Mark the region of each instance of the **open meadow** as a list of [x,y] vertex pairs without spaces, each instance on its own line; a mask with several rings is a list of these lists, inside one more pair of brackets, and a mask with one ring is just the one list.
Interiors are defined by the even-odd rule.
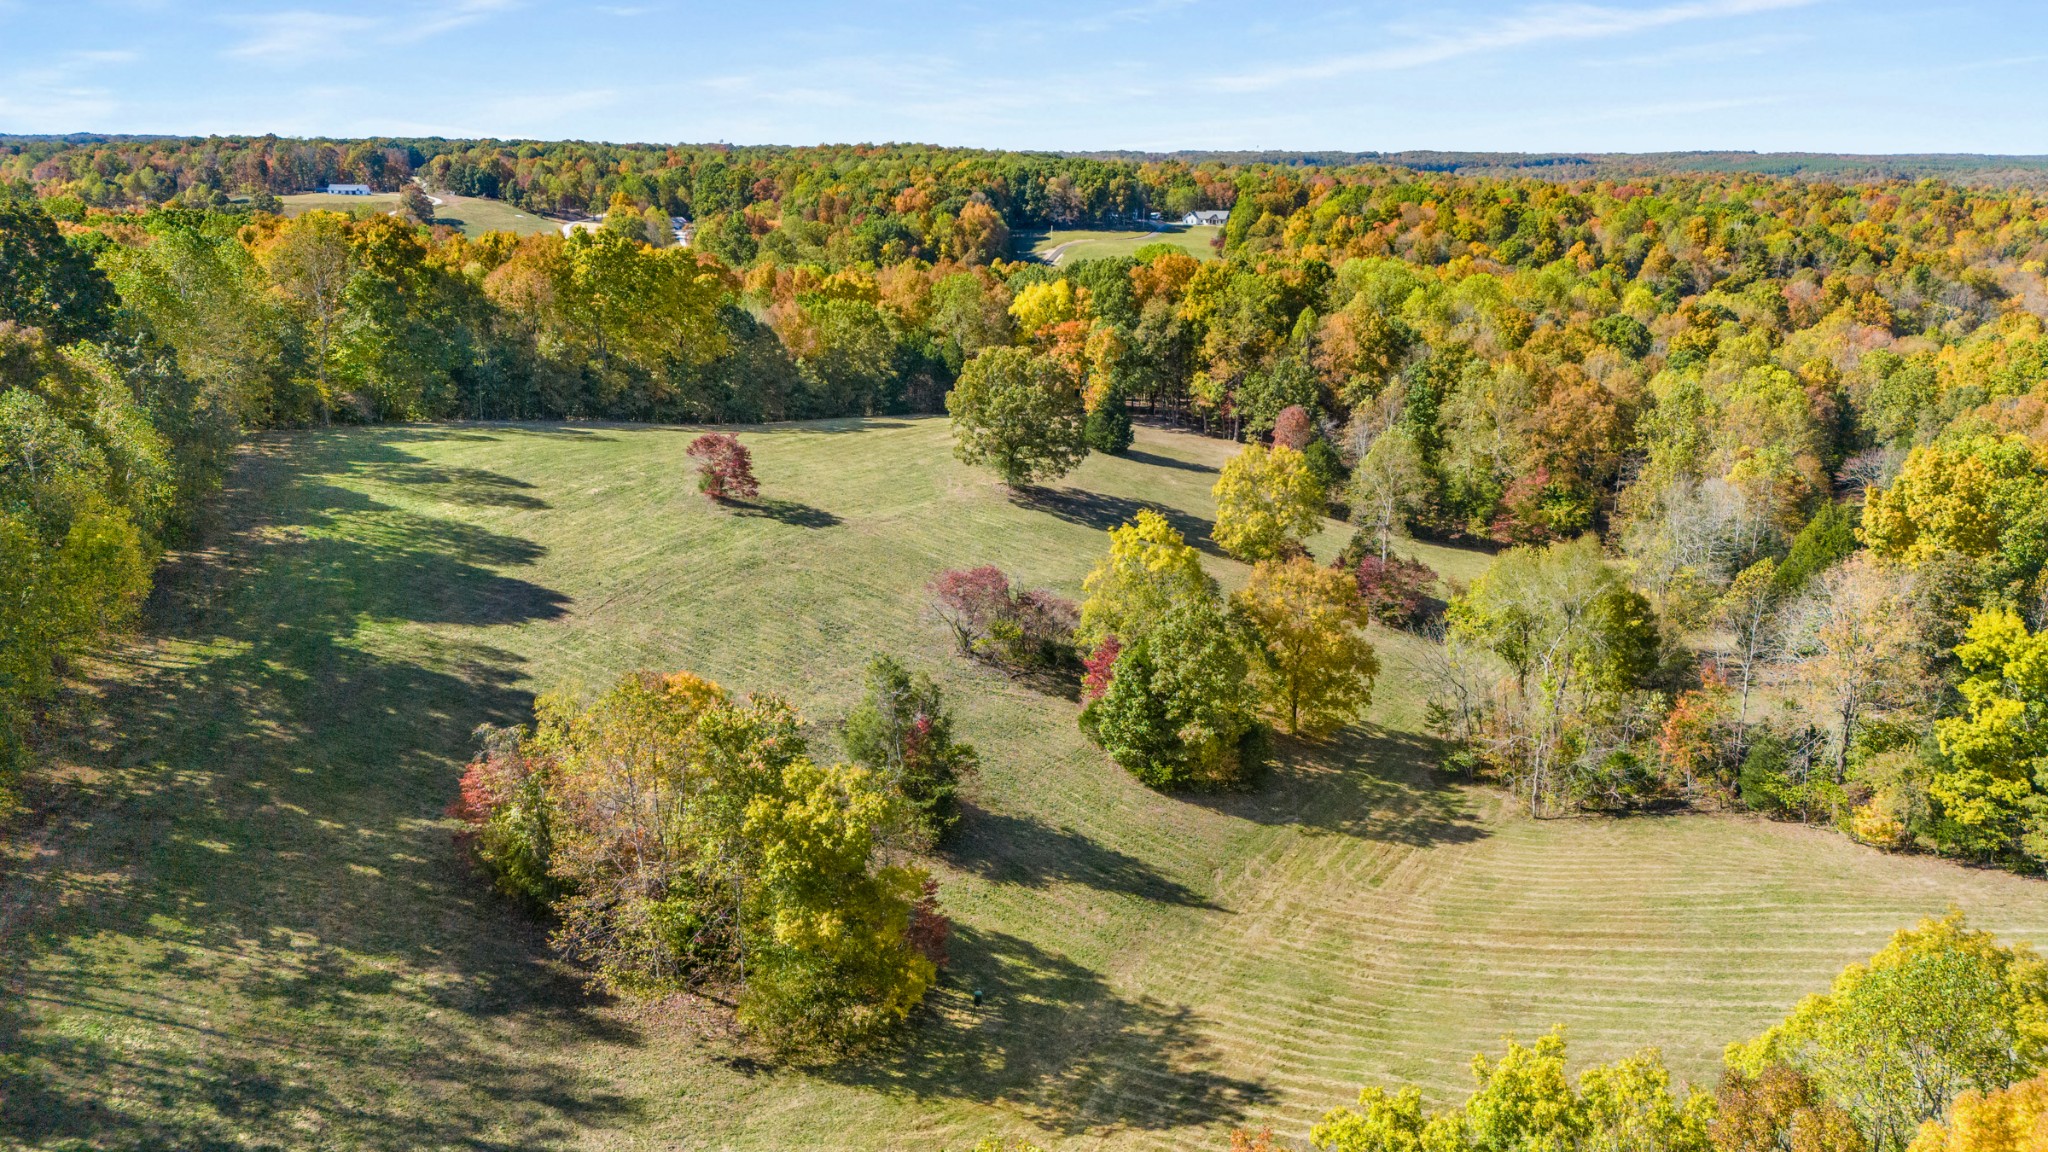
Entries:
[[[2001,935],[2048,944],[2048,886],[2012,875],[1869,851],[1827,831],[1728,816],[1524,819],[1491,791],[1441,778],[1423,726],[1414,637],[1374,628],[1385,669],[1367,722],[1332,743],[1288,743],[1264,788],[1246,795],[1164,796],[1140,787],[1077,732],[1075,703],[959,660],[922,610],[924,582],[942,568],[994,562],[1022,583],[1076,595],[1110,528],[1146,504],[1166,510],[1228,587],[1246,574],[1206,541],[1215,473],[1233,444],[1144,427],[1128,457],[1094,457],[1060,483],[1017,497],[952,459],[945,420],[884,418],[743,429],[764,488],[756,507],[719,511],[696,494],[685,429],[580,425],[417,425],[258,434],[244,447],[201,548],[170,561],[150,608],[150,634],[98,664],[85,712],[31,789],[42,814],[18,836],[0,888],[0,1146],[122,1148],[965,1149],[986,1136],[1022,1136],[1051,1148],[1223,1148],[1234,1125],[1294,1136],[1367,1083],[1417,1080],[1441,1103],[1461,1095],[1471,1054],[1564,1023],[1578,1063],[1660,1044],[1678,1075],[1711,1084],[1723,1043],[1753,1034],[1902,925],[1955,904]],[[692,669],[736,689],[784,693],[806,713],[823,752],[877,651],[933,673],[983,758],[957,844],[934,867],[957,925],[951,973],[893,1051],[840,1068],[780,1069],[729,1036],[716,1004],[614,1002],[548,958],[542,927],[490,893],[464,861],[444,814],[477,724],[524,721],[535,691],[601,687],[631,668]],[[1418,544],[1409,551],[1460,579],[1484,570],[1484,555]],[[1333,524],[1314,544],[1327,560],[1347,531]]]
[[490,231],[503,231],[518,235],[559,232],[562,221],[530,212],[497,199],[459,196],[445,192],[435,194],[442,202],[435,210],[435,222],[454,225],[467,236],[474,238]]
[[[559,221],[522,210],[500,200],[480,197],[463,197],[444,192],[434,194],[441,202],[435,209],[435,222],[453,226],[472,239],[490,231],[504,231],[519,235],[557,232],[561,226]],[[375,193],[357,196],[320,193],[302,193],[279,197],[286,216],[293,216],[315,209],[347,213],[364,209],[389,213],[398,206],[397,193]]]
[[1214,226],[1187,227],[1175,225],[1158,230],[1118,231],[1114,230],[1058,229],[1042,232],[1020,232],[1013,239],[1013,247],[1021,254],[1055,265],[1079,260],[1128,257],[1148,245],[1165,244],[1180,247],[1200,261],[1214,260],[1217,254],[1211,242],[1221,230]]
[[309,192],[278,196],[285,217],[294,217],[307,211],[317,210],[347,213],[364,209],[387,213],[396,209],[399,201],[398,193],[375,192],[362,195],[333,194],[322,192]]

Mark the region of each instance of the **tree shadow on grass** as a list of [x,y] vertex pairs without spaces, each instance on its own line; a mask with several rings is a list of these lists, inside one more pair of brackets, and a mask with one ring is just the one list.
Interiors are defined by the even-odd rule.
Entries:
[[1186,794],[1183,800],[1261,824],[1295,826],[1310,830],[1419,847],[1472,842],[1490,834],[1465,791],[1445,782],[1432,767],[1444,753],[1441,743],[1418,734],[1369,725],[1356,725],[1327,740],[1316,741],[1276,736],[1270,766],[1259,787],[1249,792]]
[[[963,926],[955,930],[946,982],[930,994],[897,1049],[860,1062],[821,1070],[823,1075],[848,1083],[910,1095],[1000,1103],[1065,1136],[1125,1130],[1160,1131],[1234,1123],[1273,1097],[1266,1085],[1217,1072],[1217,1057],[1186,1007],[1118,996],[1099,974],[1015,936]],[[982,1005],[972,1003],[975,988],[983,991]]]
[[837,434],[910,428],[912,424],[906,421],[881,418],[853,416],[801,421],[786,426],[794,427],[804,432]]
[[994,882],[1041,888],[1055,882],[1077,883],[1101,890],[1187,907],[1215,910],[1219,907],[1176,881],[1162,875],[1141,860],[1070,830],[1052,827],[1029,817],[988,811],[968,802],[962,805],[962,818],[946,857],[955,866]]
[[1132,520],[1140,510],[1150,510],[1158,513],[1193,546],[1211,555],[1223,558],[1225,554],[1212,538],[1213,522],[1167,506],[1069,487],[1055,489],[1035,486],[1010,489],[1010,501],[1017,506],[1048,514],[1069,522],[1101,530],[1112,529]]
[[1122,457],[1142,464],[1170,469],[1212,474],[1220,473],[1218,467],[1161,455],[1133,447],[1122,452]]
[[764,518],[795,527],[814,529],[835,527],[844,522],[840,517],[828,511],[795,501],[779,499],[757,499],[748,501],[733,501],[728,505],[736,515],[749,518]]
[[550,506],[546,501],[528,494],[533,485],[521,480],[488,470],[475,468],[393,463],[367,465],[360,469],[362,473],[382,482],[430,488],[437,497],[469,505],[543,511]]
[[18,857],[0,892],[0,1143],[135,1148],[534,1148],[586,1143],[589,1130],[633,1119],[640,1105],[570,1058],[577,1045],[639,1042],[546,955],[540,929],[489,894],[439,819],[478,723],[515,724],[531,716],[520,659],[457,626],[520,623],[557,616],[568,601],[554,590],[492,570],[535,563],[542,551],[526,540],[396,509],[321,478],[358,472],[358,464],[420,464],[393,447],[405,429],[258,439],[242,456],[211,538],[164,570],[148,611],[163,644],[133,646],[105,663],[96,723],[63,734],[52,759],[82,767],[70,781],[33,777],[41,851]]

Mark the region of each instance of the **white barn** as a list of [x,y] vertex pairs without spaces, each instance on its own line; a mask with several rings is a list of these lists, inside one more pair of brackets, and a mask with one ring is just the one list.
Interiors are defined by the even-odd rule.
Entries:
[[1227,223],[1229,212],[1225,210],[1205,210],[1201,211],[1191,211],[1184,215],[1181,222],[1187,226],[1215,225],[1219,226]]
[[328,184],[325,189],[326,193],[332,195],[367,195],[371,194],[370,186],[363,184]]

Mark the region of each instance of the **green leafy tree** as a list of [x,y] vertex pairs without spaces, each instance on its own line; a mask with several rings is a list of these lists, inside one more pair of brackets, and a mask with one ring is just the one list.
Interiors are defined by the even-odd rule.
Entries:
[[1206,598],[1176,605],[1118,655],[1107,692],[1084,711],[1083,720],[1114,759],[1148,785],[1161,789],[1220,787],[1242,782],[1259,766],[1261,733],[1257,723],[1258,699],[1249,682],[1249,663],[1243,643],[1218,605]]
[[896,788],[911,807],[922,839],[935,843],[943,839],[959,820],[957,792],[961,778],[975,770],[978,760],[972,747],[954,740],[951,715],[942,705],[940,690],[926,673],[913,674],[889,656],[878,656],[868,664],[864,697],[844,722],[842,737],[848,756]]
[[666,675],[631,673],[585,708],[557,695],[540,699],[531,733],[486,732],[484,754],[466,771],[455,812],[472,828],[479,857],[505,888],[547,906],[557,920],[554,943],[610,989],[655,996],[712,980],[739,982],[739,1018],[777,1049],[817,1051],[857,1047],[903,1019],[934,981],[935,969],[910,936],[915,909],[931,911],[925,873],[886,860],[910,817],[890,783],[866,768],[810,761],[794,710],[770,696],[735,702],[721,687],[685,673]]
[[1213,534],[1217,543],[1234,556],[1247,561],[1273,559],[1303,548],[1302,542],[1321,528],[1326,501],[1325,490],[1300,453],[1283,446],[1268,447],[1254,443],[1248,445],[1224,465],[1214,490],[1218,513]]
[[432,225],[435,217],[435,204],[418,184],[408,184],[400,191],[399,213],[407,222],[417,225]]
[[356,269],[346,216],[315,210],[278,225],[254,247],[257,257],[275,290],[282,297],[305,334],[312,378],[310,384],[315,413],[322,423],[330,419],[335,397],[336,351],[344,335],[348,309],[347,294]]
[[1452,635],[1493,652],[1513,672],[1513,693],[1500,703],[1503,726],[1493,740],[1492,756],[1514,784],[1526,791],[1531,814],[1539,814],[1555,803],[1561,786],[1560,773],[1581,723],[1602,698],[1637,687],[1657,666],[1660,644],[1655,616],[1646,599],[1629,588],[1604,561],[1597,542],[1590,535],[1574,542],[1510,549],[1448,609]]
[[1085,420],[1078,388],[1058,363],[1023,348],[990,348],[968,363],[947,399],[955,440],[955,455],[966,464],[990,467],[1007,485],[1024,485],[1066,474],[1086,456]]
[[1406,429],[1394,427],[1378,435],[1353,471],[1351,489],[1353,523],[1373,533],[1378,540],[1379,560],[1388,560],[1393,538],[1406,532],[1409,519],[1424,508],[1428,495],[1428,475],[1413,437]]
[[34,201],[0,196],[0,320],[40,329],[59,343],[102,337],[111,330],[117,298],[110,283],[87,253],[66,240],[49,214]]
[[796,1050],[839,1050],[862,1045],[903,1021],[937,979],[934,964],[913,946],[907,934],[912,909],[923,894],[926,875],[909,867],[877,864],[887,831],[897,820],[887,787],[868,769],[847,765],[820,766],[800,757],[783,766],[778,782],[749,801],[740,831],[754,864],[746,892],[748,948],[746,986],[739,1003],[739,1018],[782,1048]]
[[1777,566],[1773,582],[1779,594],[1790,595],[1801,590],[1811,578],[1852,554],[1857,548],[1855,516],[1841,502],[1825,502],[1803,529],[1793,538],[1783,562]]

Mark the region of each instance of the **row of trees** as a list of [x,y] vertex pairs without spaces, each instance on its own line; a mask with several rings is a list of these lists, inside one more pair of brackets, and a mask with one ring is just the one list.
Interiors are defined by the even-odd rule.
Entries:
[[773,696],[740,699],[693,674],[631,673],[587,706],[557,695],[540,698],[532,727],[481,730],[482,751],[465,772],[452,814],[464,821],[474,853],[504,892],[553,915],[555,945],[611,989],[642,997],[687,988],[736,987],[739,1020],[770,1044],[791,1053],[843,1050],[872,1041],[903,1020],[937,979],[950,929],[936,899],[937,886],[914,855],[938,843],[957,821],[956,787],[975,764],[974,750],[951,739],[951,721],[931,680],[882,657],[869,666],[866,696],[844,722],[843,741],[852,763],[820,764],[811,758],[797,713]]
[[25,759],[32,719],[51,701],[71,664],[136,613],[162,550],[182,537],[198,502],[219,478],[234,428],[222,393],[183,372],[153,331],[126,310],[89,255],[65,240],[49,217],[31,205],[0,200],[0,811],[11,805],[10,779]]
[[1786,1019],[1753,1040],[1729,1045],[1718,1091],[1676,1091],[1655,1049],[1569,1076],[1565,1036],[1557,1031],[1526,1047],[1510,1041],[1504,1057],[1474,1057],[1475,1092],[1458,1108],[1429,1112],[1418,1089],[1365,1088],[1356,1107],[1332,1110],[1310,1133],[1319,1152],[1465,1152],[1469,1150],[1654,1148],[1670,1152],[2016,1152],[2038,1146],[2048,1075],[2048,967],[2025,945],[2003,946],[1954,914],[1900,931],[1870,962],[1848,966],[1827,993],[1808,996]]

